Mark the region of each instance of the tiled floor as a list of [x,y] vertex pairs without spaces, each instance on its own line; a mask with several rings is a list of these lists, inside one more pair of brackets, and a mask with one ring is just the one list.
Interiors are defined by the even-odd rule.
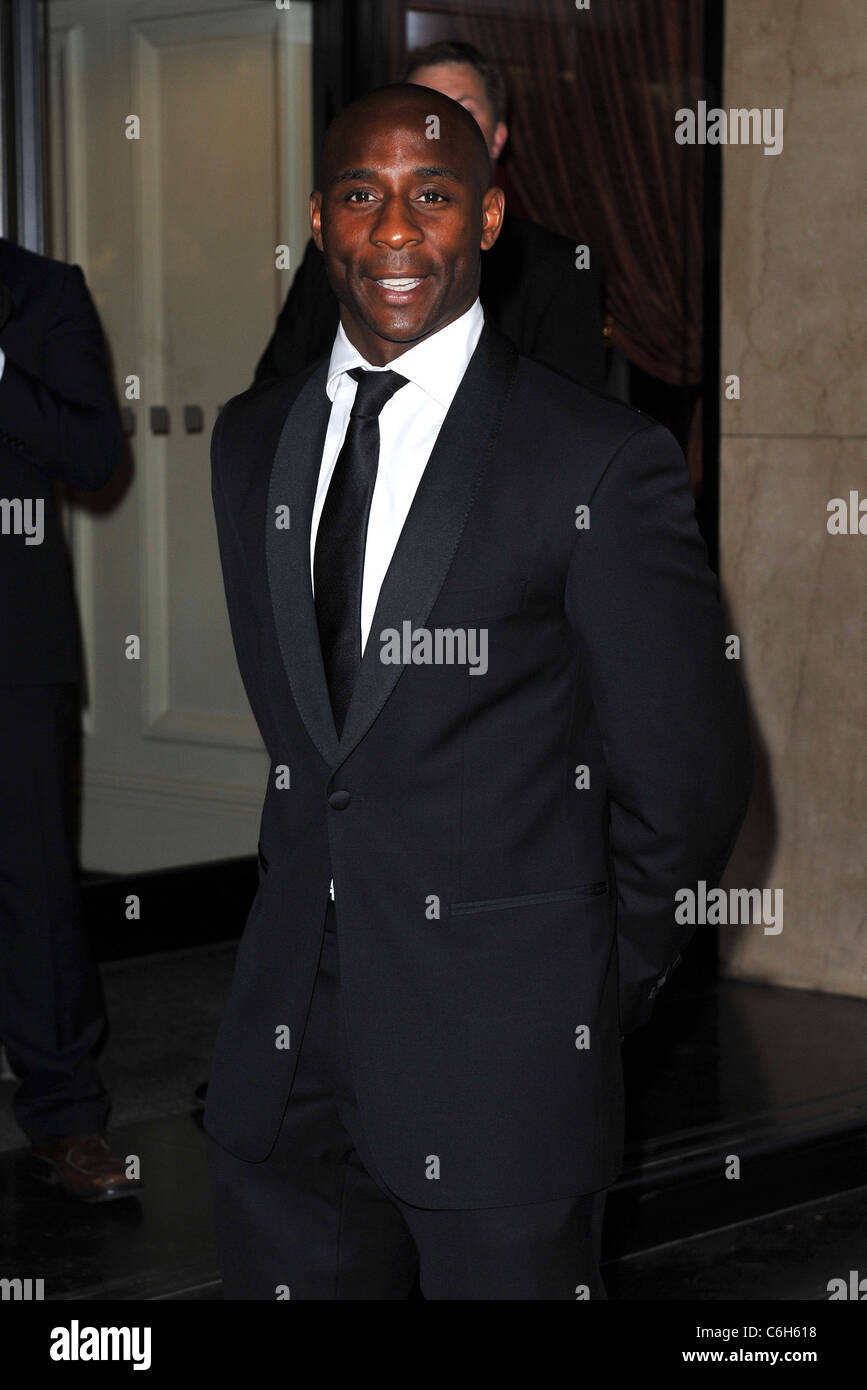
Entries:
[[828,1300],[828,1281],[841,1277],[848,1282],[852,1268],[867,1276],[867,1186],[753,1220],[618,1260],[605,1271],[608,1297],[628,1301],[696,1299],[703,1301],[750,1300]]
[[[829,1279],[867,1268],[867,1002],[725,981],[707,990],[671,994],[653,1026],[626,1044],[628,1148],[625,1172],[609,1196],[602,1266],[611,1300],[823,1299]],[[206,1137],[191,1107],[193,1085],[203,1077],[233,961],[231,948],[219,947],[102,967],[114,1026],[101,1066],[116,1101],[110,1137],[122,1154],[139,1154],[146,1187],[139,1198],[84,1208],[32,1182],[7,1105],[13,1082],[1,1084],[7,1103],[0,1153],[0,1277],[45,1278],[46,1297],[57,1299],[205,1299],[221,1297],[206,1167]],[[741,1159],[741,1178],[727,1180],[724,1165],[732,1153]]]
[[[0,1156],[0,1274],[44,1279],[47,1299],[212,1299],[221,1297],[206,1170],[206,1139],[193,1115],[144,1122],[115,1131],[112,1138],[122,1153],[139,1153],[146,1185],[141,1197],[89,1208],[62,1199],[27,1179],[25,1155],[9,1153]],[[606,1229],[607,1258],[602,1268],[610,1300],[634,1301],[827,1299],[827,1282],[856,1268],[867,1274],[867,1185],[630,1255],[616,1252],[616,1231]],[[609,1199],[614,1213],[617,1190]]]

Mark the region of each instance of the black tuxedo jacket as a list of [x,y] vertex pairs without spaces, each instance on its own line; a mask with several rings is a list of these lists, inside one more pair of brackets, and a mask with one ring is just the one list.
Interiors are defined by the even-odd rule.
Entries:
[[40,545],[25,545],[22,535],[0,534],[0,684],[32,684],[74,681],[80,678],[79,634],[65,540],[52,485],[58,480],[82,489],[96,489],[106,482],[121,456],[122,430],[107,369],[101,328],[80,268],[46,258],[0,238],[0,294],[9,316],[0,330],[0,345],[7,356],[0,384],[0,498],[43,500],[46,535]]
[[[506,212],[498,240],[481,258],[480,299],[487,319],[513,342],[519,352],[594,390],[604,390],[606,367],[603,327],[603,289],[597,254],[591,251],[590,266],[579,271],[574,265],[575,243],[531,221]],[[255,382],[294,375],[330,352],[339,322],[339,306],[328,281],[323,258],[311,238],[282,309],[272,337],[256,369]]]
[[[233,985],[218,1036],[204,1124],[215,1140],[245,1160],[262,1160],[273,1146],[291,1088],[319,955],[330,877],[334,879],[341,981],[353,1078],[370,1147],[386,1183],[404,1201],[432,1209],[542,1202],[608,1185],[622,1165],[621,1034],[649,1018],[652,997],[690,933],[674,923],[675,891],[700,879],[716,882],[730,854],[748,799],[752,761],[738,664],[726,660],[717,582],[707,563],[681,452],[666,429],[517,355],[508,340],[486,325],[429,459],[383,584],[343,735],[336,737],[324,676],[310,578],[310,522],[329,410],[326,359],[300,378],[252,388],[225,405],[212,439],[213,495],[229,613],[241,674],[272,763],[261,823],[258,891],[240,943]],[[485,628],[489,667],[382,663],[380,633],[408,622],[417,628]],[[581,505],[589,506],[589,529],[575,527]]]

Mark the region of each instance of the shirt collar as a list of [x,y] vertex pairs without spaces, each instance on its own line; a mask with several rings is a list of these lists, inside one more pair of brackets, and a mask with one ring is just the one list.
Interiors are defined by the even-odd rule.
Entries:
[[330,401],[334,401],[341,378],[348,370],[359,366],[367,370],[395,370],[422,389],[445,410],[449,408],[478,342],[484,322],[483,311],[478,297],[472,306],[460,317],[407,350],[385,367],[378,367],[368,362],[350,342],[341,323],[338,328],[330,358],[326,388]]

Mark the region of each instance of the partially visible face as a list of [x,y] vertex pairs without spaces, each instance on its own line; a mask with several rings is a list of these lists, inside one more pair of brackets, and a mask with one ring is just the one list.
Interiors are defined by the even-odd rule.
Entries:
[[464,106],[480,126],[493,163],[498,159],[508,133],[505,124],[497,121],[489,103],[483,78],[472,64],[455,62],[423,66],[412,71],[407,81],[439,91]]
[[[350,340],[368,361],[381,366],[466,312],[478,295],[481,250],[493,245],[500,228],[505,198],[499,188],[487,187],[487,162],[470,125],[448,103],[413,93],[402,100],[391,92],[363,109],[354,109],[328,143],[323,158],[323,189],[311,196],[311,230],[316,244],[324,253],[328,278],[341,307],[341,321]],[[439,139],[427,139],[428,117],[432,113],[440,117]]]

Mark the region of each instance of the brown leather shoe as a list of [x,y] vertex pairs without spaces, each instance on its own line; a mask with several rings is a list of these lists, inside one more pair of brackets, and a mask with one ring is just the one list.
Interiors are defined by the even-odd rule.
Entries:
[[102,1134],[93,1134],[69,1136],[35,1145],[32,1150],[32,1174],[39,1180],[62,1187],[68,1195],[84,1202],[99,1202],[115,1200],[137,1193],[143,1186],[141,1180],[127,1177],[123,1160],[111,1149]]

